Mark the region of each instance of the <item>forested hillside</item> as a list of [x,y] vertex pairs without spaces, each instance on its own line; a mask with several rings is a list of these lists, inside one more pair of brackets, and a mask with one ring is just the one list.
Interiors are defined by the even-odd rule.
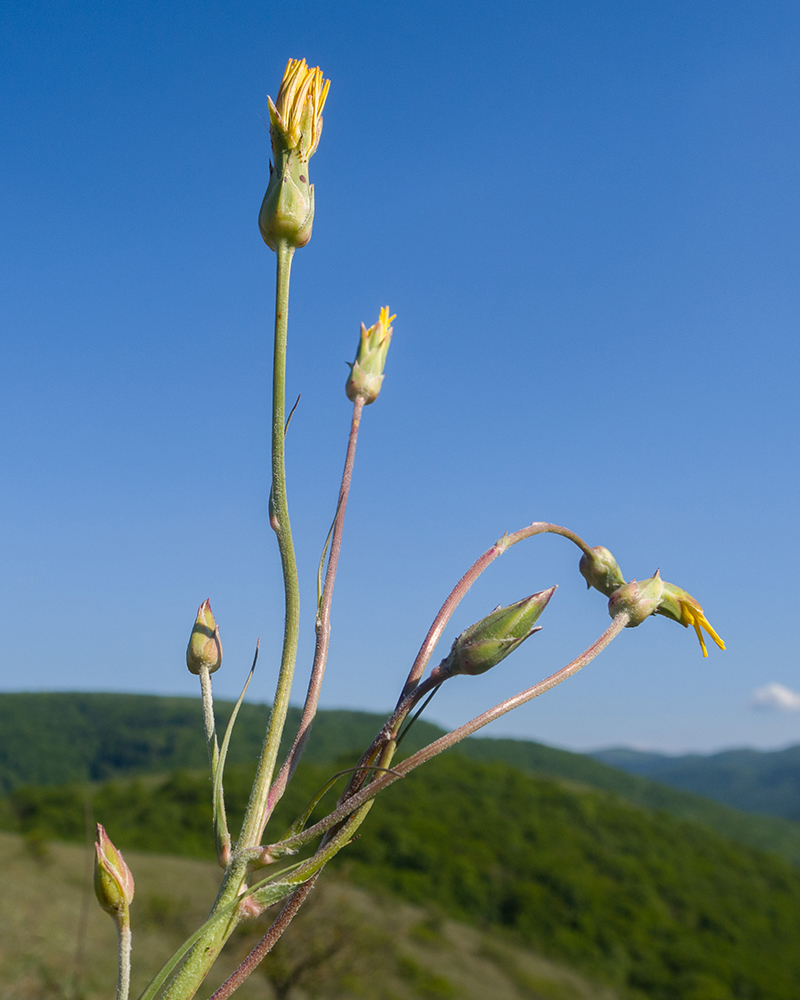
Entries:
[[[452,753],[429,764],[393,786],[376,803],[359,836],[330,867],[358,883],[443,912],[479,927],[492,927],[639,1000],[796,1000],[800,989],[800,871],[776,857],[736,845],[703,826],[631,805],[614,795],[532,775],[500,762],[480,762]],[[87,803],[122,849],[136,848],[208,858],[211,850],[208,776],[183,772],[164,779],[139,779],[93,787],[18,788],[3,805],[2,824],[34,841],[55,837],[85,839]],[[269,830],[277,838],[331,771],[326,765],[304,765]],[[234,767],[226,783],[232,821],[242,815],[250,773]]]
[[614,767],[713,799],[733,807],[779,816],[796,821],[800,820],[800,744],[777,751],[761,751],[743,748],[706,755],[692,754],[677,756],[641,752],[624,748],[612,748],[591,754],[593,758]]
[[[0,793],[25,784],[37,785],[95,782],[121,777],[165,774],[178,769],[205,768],[206,756],[199,699],[88,693],[39,693],[35,694],[0,694]],[[563,779],[617,794],[633,804],[667,811],[677,818],[698,821],[739,842],[777,852],[800,864],[800,823],[741,812],[641,776],[630,774],[586,756],[523,740],[479,738],[461,743],[458,753],[479,760],[501,760],[537,774]],[[354,757],[369,744],[385,718],[367,713],[339,710],[319,712],[306,755],[307,762],[330,762],[337,758]],[[255,760],[260,750],[268,713],[267,705],[243,704],[229,754],[230,764],[248,764]],[[402,746],[408,753],[440,736],[443,730],[420,719]],[[216,707],[220,726],[226,724],[232,703],[219,702]],[[286,731],[292,733],[300,713],[292,709]]]

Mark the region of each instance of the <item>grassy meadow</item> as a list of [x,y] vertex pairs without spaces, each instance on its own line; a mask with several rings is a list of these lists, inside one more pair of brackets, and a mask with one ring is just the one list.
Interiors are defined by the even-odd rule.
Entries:
[[[377,895],[330,877],[324,879],[277,949],[237,994],[244,1000],[411,1000],[415,998],[442,1000],[618,1000],[618,994],[528,950],[512,945],[503,934],[483,932],[443,918],[439,911],[412,906],[385,895]],[[111,919],[96,905],[84,847],[0,833],[0,869],[5,890],[0,901],[0,999],[5,1000],[108,1000],[113,994],[116,971],[115,933]],[[214,894],[220,871],[213,863],[130,851],[127,858],[136,876],[136,894],[132,909],[134,933],[133,997],[139,994],[160,964],[202,920]],[[266,915],[237,933],[214,971],[205,995],[210,994],[264,933],[269,922]]]

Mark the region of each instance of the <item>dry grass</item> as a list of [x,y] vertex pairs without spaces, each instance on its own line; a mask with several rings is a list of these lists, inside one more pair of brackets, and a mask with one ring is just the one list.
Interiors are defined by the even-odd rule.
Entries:
[[[545,959],[487,935],[390,899],[380,899],[342,882],[323,881],[276,951],[237,994],[243,1000],[408,1000],[617,1000],[616,995]],[[113,997],[116,974],[116,942],[113,922],[94,902],[85,850],[69,845],[28,841],[14,835],[0,833],[0,1000],[108,1000]],[[163,961],[202,920],[216,892],[220,872],[212,863],[133,853],[127,858],[137,882],[133,909],[134,943],[132,996],[137,996]],[[269,923],[267,916],[237,932],[208,982],[219,983],[256,942]],[[213,985],[199,995],[209,996]]]

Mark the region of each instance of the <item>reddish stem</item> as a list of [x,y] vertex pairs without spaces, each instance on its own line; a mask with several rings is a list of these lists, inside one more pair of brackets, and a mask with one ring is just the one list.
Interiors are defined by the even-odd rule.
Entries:
[[285,791],[305,748],[317,710],[330,642],[330,613],[335,580],[341,548],[346,509],[351,484],[360,420],[364,405],[364,397],[358,397],[354,404],[345,462],[331,540],[331,546],[316,624],[316,643],[311,675],[297,735],[282,767],[269,792],[259,834],[259,843],[269,817]]

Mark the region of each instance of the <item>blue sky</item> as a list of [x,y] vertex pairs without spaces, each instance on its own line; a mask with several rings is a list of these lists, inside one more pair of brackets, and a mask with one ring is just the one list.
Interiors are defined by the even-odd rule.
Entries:
[[[332,80],[321,144],[311,166],[318,208],[312,241],[295,259],[290,317],[289,395],[303,394],[289,434],[290,501],[303,582],[305,616],[298,698],[311,655],[314,568],[333,512],[350,411],[342,388],[362,320],[371,323],[386,302],[397,315],[383,394],[365,415],[338,584],[325,706],[389,708],[434,612],[468,564],[501,534],[535,520],[554,520],[613,550],[628,578],[661,574],[696,595],[729,648],[703,659],[693,634],[662,618],[630,630],[580,675],[490,730],[577,748],[623,744],[673,751],[747,745],[775,747],[800,740],[794,528],[798,517],[798,60],[800,9],[795,2],[591,2],[460,4],[346,2],[293,4],[8,2],[3,7],[0,327],[2,331],[2,689],[195,692],[182,658],[196,607],[208,595],[221,626],[226,662],[216,678],[219,695],[236,695],[260,634],[263,654],[252,697],[271,698],[283,615],[277,551],[266,518],[273,255],[260,240],[255,221],[268,176],[267,92],[275,96],[287,57],[304,57]],[[489,675],[454,680],[431,707],[431,719],[454,725],[558,668],[588,645],[608,622],[604,598],[585,590],[570,543],[551,537],[527,542],[495,563],[462,605],[444,642],[495,606],[559,583],[539,634]],[[763,696],[768,685],[782,685],[790,696]]]

